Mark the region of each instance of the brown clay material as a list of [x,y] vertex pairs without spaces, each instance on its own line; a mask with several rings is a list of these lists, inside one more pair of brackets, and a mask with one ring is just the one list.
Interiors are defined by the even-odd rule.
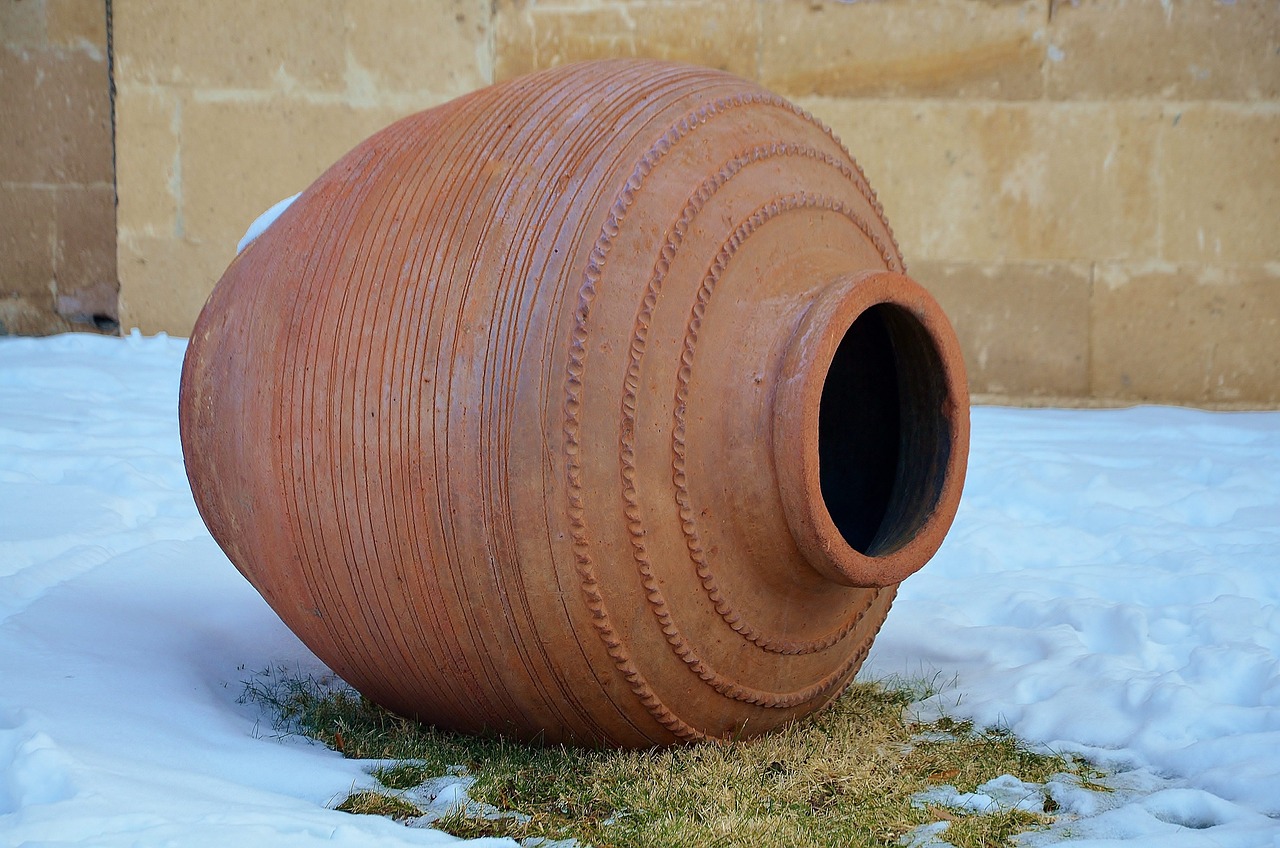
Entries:
[[863,173],[831,133],[806,113],[750,83],[720,72],[645,60],[579,64],[512,80],[400,121],[360,144],[322,176],[229,266],[196,324],[184,368],[179,417],[188,472],[202,516],[229,557],[308,647],[362,693],[398,712],[461,731],[495,731],[527,739],[633,746],[764,733],[824,706],[854,677],[888,611],[897,583],[922,566],[939,546],[959,503],[968,449],[968,399],[957,341],[935,301],[905,275],[896,243]]

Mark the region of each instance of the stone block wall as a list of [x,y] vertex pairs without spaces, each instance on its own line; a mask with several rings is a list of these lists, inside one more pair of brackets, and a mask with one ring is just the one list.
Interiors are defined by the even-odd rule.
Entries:
[[72,330],[114,332],[118,331],[115,220],[106,13],[102,0],[0,0],[0,334],[40,334]]
[[251,218],[277,200],[299,190],[356,141],[396,118],[496,80],[570,61],[613,56],[648,56],[706,64],[758,80],[829,122],[865,168],[903,245],[911,274],[937,294],[961,333],[975,393],[988,402],[1088,404],[1156,401],[1227,407],[1280,405],[1280,2],[1273,0],[661,0],[113,0],[117,108],[120,304],[124,325],[185,334]]
[[494,51],[498,78],[564,62],[610,55],[652,55],[716,65],[758,80],[829,123],[868,172],[905,251],[910,273],[937,295],[960,332],[974,393],[994,402],[1088,404],[1150,400],[1226,407],[1280,404],[1280,2],[1256,0],[860,0],[761,0],[752,15],[732,0],[525,3],[506,0],[497,5]]
[[322,170],[362,139],[400,117],[476,89],[491,81],[491,10],[488,0],[210,0],[206,2],[114,0],[118,141],[117,179],[120,191],[118,234],[123,324],[187,335],[211,288],[234,255],[236,244],[249,223],[271,204],[305,188]]
[[[911,272],[937,294],[960,331],[975,391],[998,397],[1169,401],[1213,405],[1280,402],[1280,3],[1206,0],[1081,0],[1077,2],[943,0],[936,3],[825,4],[808,12],[773,4],[773,35],[762,38],[761,78],[826,119],[864,162],[908,254]],[[829,33],[860,32],[852,45]]]

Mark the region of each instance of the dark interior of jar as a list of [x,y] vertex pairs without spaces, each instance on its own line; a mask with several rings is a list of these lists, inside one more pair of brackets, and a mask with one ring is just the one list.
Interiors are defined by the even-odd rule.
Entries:
[[946,387],[941,358],[923,324],[908,311],[888,302],[865,309],[844,334],[824,380],[819,417],[819,463],[822,498],[835,525],[851,548],[869,557],[889,554],[908,543],[936,508],[943,485],[950,451],[951,425],[946,412]]

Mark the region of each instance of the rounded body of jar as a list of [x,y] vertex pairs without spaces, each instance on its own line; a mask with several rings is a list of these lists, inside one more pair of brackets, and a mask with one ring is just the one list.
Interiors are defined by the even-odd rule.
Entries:
[[327,171],[233,261],[198,319],[185,362],[179,414],[189,477],[202,515],[221,547],[291,629],[344,680],[387,708],[443,727],[541,740],[631,746],[757,735],[818,709],[841,692],[862,663],[900,582],[935,553],[960,501],[968,444],[968,398],[957,343],[936,302],[906,276],[895,241],[862,171],[826,128],[789,103],[727,73],[657,62],[621,60],[570,66],[509,81],[402,120],[366,140]]

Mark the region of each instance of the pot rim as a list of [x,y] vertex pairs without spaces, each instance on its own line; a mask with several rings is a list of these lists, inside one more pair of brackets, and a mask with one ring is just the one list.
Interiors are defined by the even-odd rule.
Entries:
[[[839,276],[820,291],[799,321],[784,356],[774,401],[774,460],[785,514],[794,539],[809,564],[822,575],[842,585],[875,588],[895,585],[919,569],[936,553],[953,521],[959,504],[966,470],[969,441],[969,399],[967,379],[956,335],[940,306],[922,286],[903,274],[875,270]],[[930,456],[925,491],[937,490],[926,514],[905,517],[885,515],[875,539],[880,540],[885,524],[894,519],[896,526],[882,553],[864,553],[854,548],[841,532],[828,509],[822,490],[818,417],[829,370],[846,333],[865,312],[879,305],[891,305],[917,323],[938,361],[942,394],[937,412],[945,427],[946,463],[937,463],[937,454]],[[901,482],[895,479],[895,495]]]

